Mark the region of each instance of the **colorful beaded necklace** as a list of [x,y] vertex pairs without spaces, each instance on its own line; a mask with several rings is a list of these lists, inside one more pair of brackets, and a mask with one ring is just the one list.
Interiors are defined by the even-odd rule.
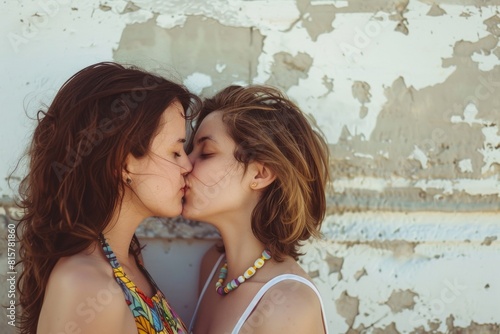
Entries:
[[271,255],[268,250],[264,250],[261,256],[254,263],[254,265],[248,268],[243,275],[241,275],[237,278],[232,280],[224,287],[222,286],[228,272],[227,267],[227,261],[223,266],[220,271],[219,278],[215,285],[216,285],[216,290],[219,295],[223,296],[227,294],[231,291],[235,289],[241,284],[250,278],[255,274],[257,269],[261,268],[267,260],[271,259]]

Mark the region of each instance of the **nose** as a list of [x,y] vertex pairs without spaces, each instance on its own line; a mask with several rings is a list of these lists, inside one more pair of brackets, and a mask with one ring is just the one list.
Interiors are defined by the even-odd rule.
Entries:
[[193,152],[190,152],[187,156],[192,166],[194,163],[194,156]]
[[192,164],[191,160],[190,160],[189,156],[184,156],[186,157],[184,160],[181,168],[182,168],[181,174],[184,176],[185,176],[191,172],[193,167]]

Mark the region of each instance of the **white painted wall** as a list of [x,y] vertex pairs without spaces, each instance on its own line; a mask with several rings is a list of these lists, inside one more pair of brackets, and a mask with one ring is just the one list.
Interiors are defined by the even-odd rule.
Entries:
[[[34,116],[40,102],[48,103],[62,83],[80,68],[99,61],[128,59],[149,69],[178,69],[180,78],[194,91],[206,95],[229,83],[270,83],[280,85],[304,110],[313,116],[332,146],[333,191],[328,216],[323,226],[324,240],[305,246],[308,251],[300,263],[309,271],[324,296],[331,332],[382,333],[441,332],[463,329],[470,332],[498,333],[500,288],[495,279],[499,276],[500,188],[500,100],[499,4],[492,1],[448,1],[438,6],[428,1],[407,1],[263,0],[165,1],[139,0],[132,2],[117,0],[102,1],[31,0],[1,2],[0,39],[0,92],[3,106],[0,112],[0,199],[14,196],[5,180],[28,142],[34,124],[24,114]],[[228,57],[224,47],[228,42],[203,42],[191,24],[195,18],[200,30],[222,29],[263,38],[258,55],[250,59],[256,75],[245,76],[236,69],[252,67]],[[152,263],[183,259],[176,256],[190,247],[187,272],[194,272],[195,262],[210,240],[151,239],[151,252],[146,254]],[[189,295],[170,290],[179,281],[178,271],[165,273],[169,267],[152,266],[153,275],[176,303]],[[215,48],[206,61],[189,62],[204,43]],[[147,238],[164,237],[165,226],[159,225]],[[188,318],[192,306],[180,303],[180,310]],[[181,58],[172,45],[184,51]],[[198,38],[188,40],[188,31]],[[185,281],[183,289],[195,281]]]
[[[493,265],[500,260],[500,243],[496,240],[500,233],[497,214],[434,213],[430,212],[408,213],[380,212],[376,214],[365,212],[329,216],[324,222],[322,239],[305,244],[303,248],[305,254],[299,262],[311,276],[319,289],[325,306],[330,333],[347,333],[351,328],[370,333],[377,329],[390,333],[393,326],[400,333],[409,333],[420,327],[423,333],[435,331],[442,333],[470,327],[471,332],[491,333],[485,328],[470,326],[474,324],[498,324],[500,320],[498,309],[500,267]],[[214,243],[214,239],[173,239],[165,238],[141,238],[146,245],[145,262],[171,302],[188,323],[191,318],[197,296],[192,287],[198,276],[197,266],[203,253]]]
[[[331,144],[338,144],[343,130],[369,142],[380,114],[387,102],[385,90],[401,77],[408,88],[426,89],[446,81],[456,69],[456,65],[443,65],[446,59],[453,59],[456,43],[463,41],[474,43],[492,35],[484,21],[497,16],[498,6],[467,6],[454,4],[440,5],[446,15],[429,17],[430,5],[417,1],[409,1],[402,15],[411,32],[407,35],[395,30],[399,13],[388,4],[379,5],[379,10],[347,10],[347,1],[312,1],[309,12],[301,14],[295,1],[201,1],[188,5],[181,1],[158,2],[142,0],[134,3],[141,8],[127,13],[127,1],[101,1],[35,0],[31,1],[0,3],[0,9],[9,13],[0,23],[0,30],[4,37],[0,41],[2,72],[0,88],[4,103],[0,128],[0,196],[13,194],[5,180],[26,147],[32,127],[25,114],[34,115],[40,102],[48,103],[65,79],[82,67],[98,61],[113,60],[113,52],[118,49],[123,30],[127,25],[143,23],[157,15],[156,26],[168,29],[181,26],[191,14],[217,19],[222,25],[257,28],[265,37],[253,82],[262,83],[272,79],[274,58],[277,53],[306,54],[314,61],[295,85],[285,79],[279,81],[290,85],[286,92],[315,118]],[[496,167],[500,161],[498,150],[488,148],[486,144],[499,145],[498,125],[483,131],[485,148],[479,148],[483,161],[474,161],[469,169],[462,167],[463,177],[450,184],[447,179],[415,180],[405,178],[402,183],[411,187],[440,189],[442,193],[456,192],[500,194],[500,183]],[[395,156],[385,149],[352,152],[356,159],[401,159],[416,160],[425,170],[432,163],[433,155],[423,145],[432,146],[437,141],[431,135],[427,143],[412,145],[413,152],[406,152],[407,156]],[[477,111],[477,106],[462,102],[461,113],[447,115],[449,124],[465,123],[469,125],[494,122],[499,110]],[[313,20],[314,7],[327,5],[339,7],[329,26],[313,40],[306,23]],[[497,54],[499,48],[495,46],[483,51],[478,47],[469,57],[483,71],[491,71],[499,62]],[[203,63],[186,74],[186,82],[195,92],[217,83],[217,78],[203,73]],[[176,66],[167,58],[157,59],[158,55],[146,55],[145,58],[132,60],[144,65]],[[393,187],[386,179],[364,177],[362,188]],[[357,81],[369,86],[367,101],[362,103],[351,92]],[[358,179],[340,178],[345,188],[359,189]],[[468,177],[467,171],[477,171],[488,176],[486,184],[475,177]],[[498,84],[493,77],[488,85],[476,91],[497,90]],[[217,72],[224,72],[224,58],[222,54]],[[481,118],[481,111],[490,117]],[[308,1],[298,1],[303,5]]]

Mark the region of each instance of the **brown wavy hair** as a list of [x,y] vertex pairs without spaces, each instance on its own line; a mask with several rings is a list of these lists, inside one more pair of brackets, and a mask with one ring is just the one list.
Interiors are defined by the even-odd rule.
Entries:
[[[20,294],[19,303],[22,309],[19,325],[21,333],[35,333],[49,276],[58,259],[80,253],[97,241],[100,234],[110,222],[113,212],[120,207],[125,185],[122,179],[122,170],[128,153],[139,158],[149,153],[150,144],[156,133],[164,110],[175,101],[180,101],[189,119],[189,112],[198,99],[184,87],[161,77],[134,67],[126,67],[112,62],[103,62],[86,67],[65,82],[48,108],[37,112],[37,123],[28,152],[29,172],[20,184],[20,199],[18,204],[24,211],[16,229],[20,243],[19,253],[22,270],[18,284]],[[129,251],[137,256],[140,252],[140,244],[135,234]]]
[[[298,259],[301,242],[312,236],[319,236],[319,232],[326,208],[326,184],[329,179],[329,152],[327,144],[319,129],[314,130],[303,112],[279,90],[266,86],[255,85],[246,87],[231,86],[224,89],[211,98],[205,99],[197,119],[196,132],[204,118],[213,111],[221,111],[226,130],[236,144],[235,157],[246,168],[253,160],[262,163],[275,172],[276,180],[266,188],[252,214],[252,229],[254,234],[271,252],[274,258],[280,261],[287,255]],[[187,149],[192,150],[192,137]]]

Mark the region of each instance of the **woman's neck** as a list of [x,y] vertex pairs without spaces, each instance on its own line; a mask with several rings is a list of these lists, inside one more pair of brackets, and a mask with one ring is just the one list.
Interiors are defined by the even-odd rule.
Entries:
[[122,205],[120,209],[115,211],[111,220],[103,232],[104,237],[110,246],[118,261],[122,265],[129,266],[130,259],[129,250],[135,231],[145,217],[138,216],[133,210],[129,209],[127,205]]
[[246,224],[240,222],[232,222],[228,221],[218,225],[222,238],[226,255],[226,260],[228,264],[228,279],[236,278],[244,273],[248,268],[254,264],[255,260],[261,256],[266,246],[258,240],[254,235],[252,231],[250,221]]

